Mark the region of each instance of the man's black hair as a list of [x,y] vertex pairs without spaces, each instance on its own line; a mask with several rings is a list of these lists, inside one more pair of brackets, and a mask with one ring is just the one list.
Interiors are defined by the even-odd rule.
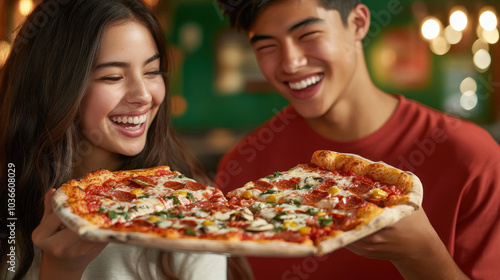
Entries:
[[[217,0],[218,3],[223,12],[228,18],[232,27],[240,30],[242,29],[248,31],[259,13],[271,4],[280,1],[289,1],[287,0]],[[347,18],[354,7],[361,3],[361,0],[301,0],[304,1],[317,1],[319,5],[320,5],[326,9],[333,9],[339,11],[344,25],[347,25]]]

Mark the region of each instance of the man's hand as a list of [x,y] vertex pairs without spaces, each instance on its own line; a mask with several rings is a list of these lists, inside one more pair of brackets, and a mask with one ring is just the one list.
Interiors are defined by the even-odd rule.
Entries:
[[460,269],[449,254],[445,246],[430,223],[423,209],[420,209],[411,215],[402,219],[398,222],[356,242],[347,246],[347,249],[363,257],[391,261],[396,267],[405,279],[469,279]]

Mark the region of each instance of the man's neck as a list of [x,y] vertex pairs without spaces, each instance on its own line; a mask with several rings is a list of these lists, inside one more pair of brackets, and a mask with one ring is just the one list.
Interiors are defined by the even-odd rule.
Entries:
[[324,137],[334,141],[345,142],[357,140],[367,136],[381,128],[390,118],[396,109],[398,104],[398,99],[394,96],[386,93],[380,90],[370,83],[354,87],[349,92],[345,92],[333,106],[323,116],[312,119],[306,119],[307,123],[315,132]]

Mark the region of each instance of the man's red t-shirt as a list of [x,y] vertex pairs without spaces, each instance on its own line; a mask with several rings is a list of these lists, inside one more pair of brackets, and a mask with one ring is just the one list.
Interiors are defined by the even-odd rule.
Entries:
[[[494,279],[500,275],[500,182],[500,147],[486,131],[473,124],[441,113],[400,96],[396,111],[386,124],[377,131],[361,139],[348,142],[336,142],[323,138],[313,131],[290,105],[241,141],[226,154],[219,164],[215,184],[225,193],[276,171],[287,170],[299,163],[308,163],[313,152],[320,149],[325,149],[343,153],[354,153],[374,161],[383,161],[398,168],[415,173],[422,181],[424,188],[423,208],[432,224],[460,268],[473,279]],[[248,258],[256,279],[281,279],[285,280],[312,279],[401,279],[400,274],[390,262],[363,258],[345,249],[341,249],[321,257],[291,258]]]

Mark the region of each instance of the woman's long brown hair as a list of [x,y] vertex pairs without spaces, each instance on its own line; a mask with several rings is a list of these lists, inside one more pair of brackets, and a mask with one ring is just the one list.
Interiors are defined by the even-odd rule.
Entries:
[[[31,233],[40,222],[43,212],[43,196],[51,188],[56,188],[71,178],[73,169],[81,162],[81,156],[88,152],[89,145],[83,139],[86,132],[80,130],[78,117],[79,105],[91,80],[93,63],[98,53],[104,29],[112,23],[125,20],[136,20],[147,26],[154,38],[160,55],[161,69],[165,74],[166,96],[148,132],[147,142],[143,151],[134,157],[123,157],[123,169],[145,168],[160,165],[166,165],[202,182],[207,182],[207,178],[201,170],[196,160],[176,138],[169,121],[168,71],[170,64],[164,34],[160,25],[148,8],[138,0],[47,0],[41,2],[28,17],[18,32],[10,55],[1,71],[0,80],[0,224],[2,232],[9,233],[7,215],[9,193],[15,192],[15,223],[15,245],[8,244],[7,239],[1,239],[0,259],[0,271],[7,271],[10,246],[16,246],[17,260],[14,279],[23,279],[34,260],[34,246],[31,240]],[[9,164],[15,168],[15,188],[9,190],[7,180]]]

